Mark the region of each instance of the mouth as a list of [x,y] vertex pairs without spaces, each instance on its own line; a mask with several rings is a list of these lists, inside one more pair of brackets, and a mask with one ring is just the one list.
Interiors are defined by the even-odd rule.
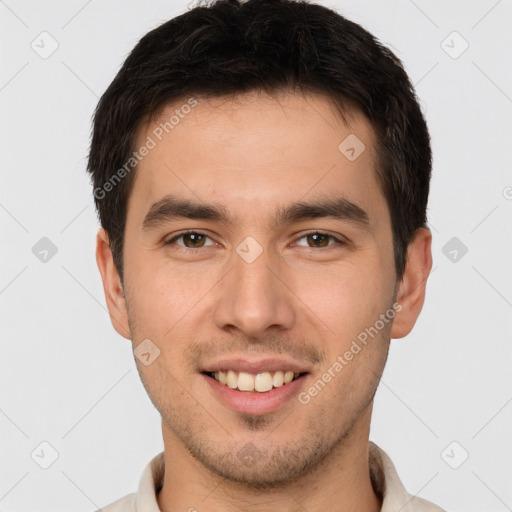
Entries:
[[263,371],[257,373],[239,372],[232,370],[220,370],[215,372],[209,371],[204,371],[200,373],[212,398],[234,412],[252,415],[263,415],[275,412],[287,404],[293,403],[292,398],[297,396],[302,388],[306,387],[310,372],[295,373],[289,370]]
[[290,370],[266,371],[260,372],[256,374],[228,369],[211,372],[206,371],[201,373],[206,376],[216,381],[221,385],[234,390],[247,393],[267,393],[273,389],[284,387],[308,374],[308,372],[304,372],[296,373]]

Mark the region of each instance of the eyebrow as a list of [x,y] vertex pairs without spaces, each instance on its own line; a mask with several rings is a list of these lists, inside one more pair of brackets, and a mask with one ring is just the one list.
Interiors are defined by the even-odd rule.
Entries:
[[[370,230],[370,221],[368,213],[358,205],[350,201],[345,197],[336,197],[332,198],[321,198],[308,202],[299,201],[286,206],[282,206],[277,209],[271,221],[275,225],[285,225],[315,218],[330,218],[349,222],[367,230]],[[224,206],[214,203],[207,204],[169,195],[167,195],[151,206],[143,221],[142,228],[145,231],[153,229],[167,222],[178,219],[205,220],[223,223],[228,226],[232,226],[236,223]]]

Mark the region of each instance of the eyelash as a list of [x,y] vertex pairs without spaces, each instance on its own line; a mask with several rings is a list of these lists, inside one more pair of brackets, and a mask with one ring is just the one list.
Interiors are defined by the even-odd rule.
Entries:
[[[338,243],[336,244],[330,244],[326,247],[314,248],[316,247],[307,247],[310,249],[326,249],[335,245],[346,245],[346,242],[334,236],[329,233],[321,231],[309,231],[311,232],[304,233],[298,240],[305,238],[311,235],[319,235],[326,236],[331,239]],[[167,241],[164,242],[164,245],[172,245],[177,240],[188,234],[195,234],[204,236],[211,239],[207,234],[200,231],[188,230],[189,231],[182,232]],[[191,248],[184,246],[179,246],[179,250],[192,251],[196,250],[197,251],[208,248],[206,247]]]

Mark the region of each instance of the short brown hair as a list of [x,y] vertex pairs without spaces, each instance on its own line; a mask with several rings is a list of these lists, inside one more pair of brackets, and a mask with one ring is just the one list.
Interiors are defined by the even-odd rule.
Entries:
[[[370,121],[376,134],[378,159],[377,177],[391,215],[396,275],[401,280],[405,268],[407,248],[416,230],[425,225],[432,162],[429,133],[412,85],[399,59],[362,27],[328,8],[301,0],[217,0],[210,4],[200,5],[150,31],[137,44],[100,100],[95,111],[91,144],[87,169],[92,178],[95,201],[101,224],[109,236],[115,265],[123,281],[123,250],[127,203],[136,168],[133,157],[135,138],[142,119],[155,117],[169,103],[195,95],[216,97],[234,95],[256,90],[272,93],[291,90],[320,93],[332,101],[342,116],[347,107],[355,105]],[[131,158],[133,165],[126,167]]]

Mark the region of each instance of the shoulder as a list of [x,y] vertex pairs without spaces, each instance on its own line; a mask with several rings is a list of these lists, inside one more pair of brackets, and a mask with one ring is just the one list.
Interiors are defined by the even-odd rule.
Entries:
[[412,495],[407,492],[400,479],[393,463],[388,454],[381,448],[374,443],[370,441],[369,446],[369,451],[370,473],[372,484],[377,495],[383,499],[381,512],[394,512],[398,510],[402,512],[446,512],[442,508],[422,498]]
[[431,502],[419,497],[415,496],[411,496],[411,500],[408,505],[410,505],[405,510],[411,510],[411,512],[446,512],[445,510]]
[[136,512],[136,493],[131,493],[100,509],[94,512]]

